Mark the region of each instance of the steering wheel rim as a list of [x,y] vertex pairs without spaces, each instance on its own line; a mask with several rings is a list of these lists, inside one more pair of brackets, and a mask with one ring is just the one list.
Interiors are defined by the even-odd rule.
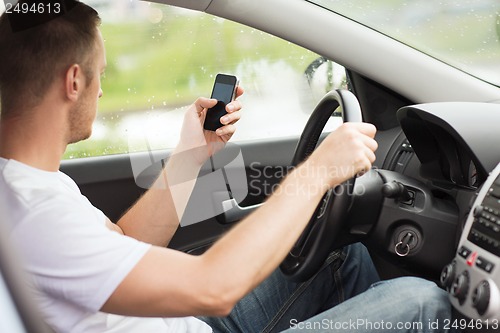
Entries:
[[[348,211],[351,200],[350,196],[353,192],[355,177],[327,191],[318,205],[307,226],[287,256],[281,264],[280,268],[285,277],[293,281],[306,281],[317,272],[333,248],[333,244],[338,235]],[[362,122],[361,108],[357,99],[350,91],[338,89],[328,92],[317,105],[311,115],[299,139],[292,161],[292,166],[296,166],[308,157],[315,149],[321,134],[327,122],[335,110],[340,106],[343,110],[342,114],[343,122]]]

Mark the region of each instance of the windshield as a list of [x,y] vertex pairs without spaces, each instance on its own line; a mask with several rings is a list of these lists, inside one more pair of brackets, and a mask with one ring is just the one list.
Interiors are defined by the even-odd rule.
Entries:
[[330,0],[313,0],[310,1],[389,36],[487,82],[500,86],[500,0],[358,0],[352,1]]

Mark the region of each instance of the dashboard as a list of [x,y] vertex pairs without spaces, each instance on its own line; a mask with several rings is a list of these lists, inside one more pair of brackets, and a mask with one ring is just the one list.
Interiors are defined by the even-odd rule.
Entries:
[[441,103],[423,104],[402,108],[398,113],[398,119],[405,134],[412,146],[421,164],[420,171],[422,177],[431,180],[435,183],[460,188],[476,190],[484,181],[500,160],[500,149],[494,145],[500,142],[500,132],[495,124],[500,124],[500,105],[485,103],[455,103]]
[[[406,106],[397,111],[397,116],[401,129],[397,132],[381,133],[377,139],[382,147],[391,147],[381,154],[386,156],[385,161],[376,170],[376,177],[381,178],[383,198],[379,198],[379,211],[372,210],[363,215],[352,214],[352,225],[357,220],[369,221],[372,226],[365,242],[369,248],[402,269],[437,280],[443,267],[447,265],[455,255],[465,221],[477,196],[477,192],[500,160],[500,146],[494,143],[500,143],[500,132],[495,124],[500,124],[500,104],[479,103],[443,102]],[[367,197],[354,200],[353,207],[367,207]],[[359,187],[369,188],[362,177],[358,179]]]
[[443,269],[440,279],[442,285],[448,290],[450,300],[455,309],[468,318],[481,320],[485,323],[489,323],[498,327],[500,318],[500,192],[500,164],[493,170],[478,194],[471,211],[468,216],[460,241],[459,247],[454,259]]
[[[484,323],[500,320],[500,130],[500,105],[487,103],[433,103],[405,107],[399,110],[397,114],[405,140],[406,149],[414,153],[419,161],[413,161],[413,168],[407,168],[405,175],[422,180],[431,194],[442,198],[447,197],[448,201],[456,204],[457,233],[453,256],[441,272],[440,281],[449,293],[452,305],[463,317],[480,320]],[[437,251],[443,251],[435,244],[427,244]],[[420,231],[424,235],[432,231],[432,229]],[[445,239],[453,235],[440,234]],[[445,222],[441,219],[437,224]]]

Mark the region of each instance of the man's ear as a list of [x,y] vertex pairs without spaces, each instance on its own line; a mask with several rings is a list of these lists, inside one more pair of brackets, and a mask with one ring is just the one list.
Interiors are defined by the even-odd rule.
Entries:
[[81,67],[77,64],[72,64],[66,73],[65,80],[65,91],[66,97],[70,100],[74,102],[78,100],[78,98],[82,91],[83,83],[84,85],[82,71]]

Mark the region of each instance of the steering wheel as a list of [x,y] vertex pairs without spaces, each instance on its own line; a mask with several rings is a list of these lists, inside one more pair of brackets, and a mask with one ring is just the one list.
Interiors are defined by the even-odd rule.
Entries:
[[[338,249],[339,243],[335,242],[339,235],[342,226],[349,209],[351,198],[354,189],[355,177],[327,191],[318,205],[307,226],[287,256],[281,264],[280,268],[285,277],[293,281],[305,281],[317,272],[329,254],[334,248],[334,243]],[[352,93],[346,90],[334,90],[327,93],[318,104],[311,115],[301,135],[292,160],[292,166],[296,166],[310,155],[316,147],[319,138],[325,125],[335,110],[340,106],[343,110],[342,115],[344,122],[362,122],[362,115],[358,100]]]

